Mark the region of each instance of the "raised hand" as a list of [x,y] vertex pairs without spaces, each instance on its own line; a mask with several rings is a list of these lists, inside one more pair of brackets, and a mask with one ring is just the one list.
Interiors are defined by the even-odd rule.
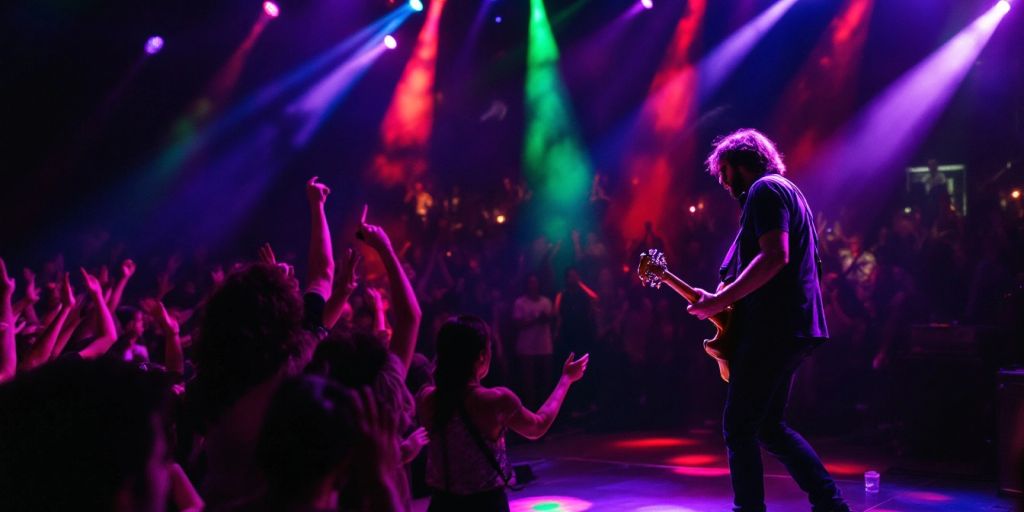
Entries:
[[334,282],[334,289],[346,296],[350,296],[358,286],[358,279],[356,272],[358,266],[361,260],[361,255],[353,249],[349,247],[345,252],[342,262],[341,272],[336,278]]
[[36,275],[30,268],[23,268],[23,276],[26,282],[25,296],[33,305],[41,300],[41,294],[36,282]]
[[366,290],[367,294],[370,298],[370,303],[374,311],[384,311],[384,303],[381,291],[377,289],[369,286]]
[[159,325],[165,334],[177,334],[181,331],[178,321],[168,311],[162,302],[154,299],[145,299],[140,304],[147,312]]
[[392,252],[392,246],[389,238],[386,232],[380,226],[367,224],[368,206],[364,204],[360,222],[360,226],[357,232],[357,237],[364,242],[377,251],[383,253]]
[[127,259],[122,262],[121,266],[122,276],[126,279],[132,277],[136,271],[137,267],[134,261],[130,259]]
[[171,271],[165,271],[159,273],[157,276],[157,297],[162,298],[172,291],[175,286],[171,277]]
[[258,250],[259,262],[272,265],[276,265],[277,263],[276,257],[271,245],[268,243],[264,243]]
[[263,263],[277,266],[288,277],[294,277],[295,274],[295,270],[293,266],[284,262],[279,262],[276,260],[276,256],[270,244],[265,242],[264,245],[259,248],[259,259],[261,263]]
[[15,280],[8,275],[6,265],[3,259],[0,259],[0,298],[8,300],[13,296],[16,286]]
[[317,176],[313,176],[306,184],[306,188],[307,198],[311,205],[323,205],[331,191],[327,186],[319,182]]
[[99,280],[87,272],[85,268],[80,268],[80,271],[84,280],[88,291],[95,297],[99,297],[99,300],[102,300],[103,294],[102,286]]
[[217,266],[210,272],[210,276],[214,286],[217,287],[221,285],[224,281],[225,277],[225,272],[222,266]]
[[70,280],[69,273],[64,273],[62,281],[60,285],[60,302],[64,309],[68,310],[76,305],[76,300]]
[[573,360],[575,354],[571,352],[563,367],[562,375],[568,378],[570,382],[575,382],[581,379],[585,373],[589,360],[589,353],[577,359]]
[[102,265],[99,269],[98,273],[96,277],[102,288],[107,288],[110,281],[110,274],[109,269],[106,265]]

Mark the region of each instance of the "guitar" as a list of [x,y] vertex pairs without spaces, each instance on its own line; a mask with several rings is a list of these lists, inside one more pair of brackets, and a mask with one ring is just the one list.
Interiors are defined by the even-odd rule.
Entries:
[[[646,252],[642,253],[637,271],[641,282],[648,287],[658,289],[662,283],[666,284],[691,304],[699,300],[700,294],[691,286],[668,270],[664,254],[656,249],[650,249]],[[716,328],[716,333],[713,338],[704,340],[703,345],[706,353],[717,361],[721,377],[724,381],[729,382],[729,357],[732,353],[735,345],[734,337],[730,329],[732,313],[732,306],[708,318]]]

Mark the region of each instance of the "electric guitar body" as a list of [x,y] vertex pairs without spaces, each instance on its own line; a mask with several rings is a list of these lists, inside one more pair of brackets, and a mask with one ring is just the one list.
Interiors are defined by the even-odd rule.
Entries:
[[[637,272],[644,285],[653,288],[660,288],[661,284],[666,284],[691,304],[697,302],[700,298],[700,294],[691,286],[668,270],[664,254],[656,249],[650,249],[642,254]],[[731,322],[733,311],[731,306],[725,310],[708,318],[717,330],[714,337],[703,341],[704,351],[718,363],[721,378],[725,381],[729,382],[729,360],[734,350],[736,342],[731,326]]]

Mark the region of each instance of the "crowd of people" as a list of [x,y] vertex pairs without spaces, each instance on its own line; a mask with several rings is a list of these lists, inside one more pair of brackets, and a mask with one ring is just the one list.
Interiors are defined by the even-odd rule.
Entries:
[[[77,273],[59,256],[19,276],[0,259],[0,478],[6,510],[162,510],[371,510],[407,510],[413,498],[432,488],[431,510],[503,510],[513,475],[506,445],[507,432],[535,440],[550,430],[564,402],[570,411],[563,428],[676,427],[715,418],[720,401],[709,392],[679,392],[716,381],[718,370],[699,348],[710,327],[684,313],[680,296],[644,289],[634,273],[635,259],[643,248],[665,249],[671,261],[687,261],[686,273],[704,281],[717,278],[718,264],[710,258],[735,232],[711,199],[679,215],[682,221],[663,236],[648,222],[640,239],[629,239],[601,223],[560,240],[531,235],[520,219],[531,204],[531,191],[509,179],[487,196],[413,184],[388,219],[403,236],[396,245],[364,206],[355,242],[337,251],[328,224],[329,189],[315,178],[307,183],[311,235],[303,279],[266,244],[249,260],[214,266],[202,252],[141,265],[126,257],[127,248],[103,235],[88,238]],[[938,186],[925,202],[894,212],[889,223],[874,231],[852,224],[852,210],[816,222],[824,267],[823,288],[834,354],[806,367],[804,379],[881,372],[898,357],[909,327],[916,323],[960,321],[1019,329],[1010,297],[1020,301],[1022,225],[1020,204],[983,208],[969,225]],[[590,195],[594,212],[606,211],[609,197],[599,176]],[[850,408],[865,396],[836,402]],[[590,360],[594,356],[593,375],[583,378]],[[809,395],[796,404],[814,404]]]
[[[365,301],[350,300],[359,287],[359,251],[347,248],[336,265],[325,207],[330,190],[315,178],[306,183],[312,221],[307,273],[301,285],[292,266],[278,260],[269,244],[260,248],[257,260],[210,273],[212,287],[206,294],[163,273],[154,294],[138,300],[138,309],[121,303],[136,266],[125,259],[117,276],[80,269],[87,293],[76,293],[68,272],[47,266],[41,291],[33,274],[26,272],[23,298],[13,301],[17,282],[0,262],[0,324],[2,351],[0,481],[6,510],[162,510],[168,505],[177,510],[409,510],[413,496],[407,467],[427,446],[425,480],[435,489],[431,510],[508,509],[504,489],[512,477],[504,443],[507,429],[536,440],[550,428],[572,384],[584,377],[589,357],[567,357],[557,383],[542,406],[532,411],[508,388],[481,385],[491,364],[492,338],[486,320],[467,314],[444,319],[434,337],[437,354],[432,364],[415,356],[423,314],[412,284],[385,230],[368,222],[364,207],[357,236],[385,269],[386,292],[368,286]],[[171,290],[181,285],[198,300],[189,307],[171,306]],[[148,338],[149,332],[161,337],[158,344]]]

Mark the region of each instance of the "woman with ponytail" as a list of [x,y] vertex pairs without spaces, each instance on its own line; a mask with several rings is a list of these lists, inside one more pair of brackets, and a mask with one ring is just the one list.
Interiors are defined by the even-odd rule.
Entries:
[[538,439],[546,433],[557,416],[571,384],[579,380],[585,372],[589,357],[585,355],[577,359],[571,354],[565,364],[557,385],[543,405],[535,413],[525,408],[517,395],[505,387],[486,388],[479,383],[488,373],[491,357],[489,329],[483,320],[470,316],[460,316],[446,322],[438,331],[435,383],[422,391],[418,399],[420,420],[430,433],[427,467],[427,483],[435,490],[428,511],[471,510],[485,512],[509,510],[506,488],[512,475],[505,445],[505,434],[509,428],[530,440]]

